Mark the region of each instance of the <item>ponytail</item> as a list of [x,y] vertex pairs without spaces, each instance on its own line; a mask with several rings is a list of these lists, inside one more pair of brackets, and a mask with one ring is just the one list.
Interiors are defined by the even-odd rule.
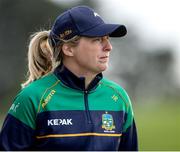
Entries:
[[23,88],[33,81],[51,72],[53,68],[53,62],[52,57],[53,59],[53,54],[52,50],[53,50],[50,46],[48,42],[49,31],[40,31],[42,32],[38,32],[32,35],[31,38],[28,51],[28,78],[26,82],[25,82],[21,85],[22,87]]
[[75,36],[72,38],[66,41],[62,40],[61,41],[57,46],[54,47],[53,48],[51,43],[49,43],[49,37],[50,31],[39,31],[41,32],[37,32],[31,36],[31,38],[28,50],[28,76],[27,80],[23,83],[21,84],[22,88],[23,88],[29,84],[30,83],[40,78],[41,77],[46,75],[53,71],[61,62],[63,59],[63,55],[62,46],[64,43],[68,43],[70,46],[74,46],[74,47],[78,45],[80,38],[80,36]]

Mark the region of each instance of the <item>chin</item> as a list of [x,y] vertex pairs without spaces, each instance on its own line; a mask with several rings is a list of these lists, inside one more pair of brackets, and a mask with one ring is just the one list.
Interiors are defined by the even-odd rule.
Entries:
[[100,67],[100,71],[102,72],[106,70],[108,67],[108,65],[104,65]]

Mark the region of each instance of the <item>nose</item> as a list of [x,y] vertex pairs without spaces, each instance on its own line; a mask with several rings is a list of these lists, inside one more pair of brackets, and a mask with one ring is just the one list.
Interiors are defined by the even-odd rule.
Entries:
[[111,51],[112,49],[112,45],[111,44],[108,36],[105,36],[104,39],[104,45],[103,50],[106,51]]

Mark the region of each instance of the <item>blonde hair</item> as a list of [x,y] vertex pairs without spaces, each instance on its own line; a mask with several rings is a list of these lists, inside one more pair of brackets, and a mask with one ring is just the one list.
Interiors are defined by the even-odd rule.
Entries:
[[49,43],[49,37],[50,31],[41,31],[33,34],[31,37],[28,49],[28,69],[27,76],[28,76],[27,80],[23,83],[21,84],[22,88],[23,88],[29,84],[30,83],[52,72],[61,62],[63,57],[63,53],[61,50],[64,43],[68,43],[72,46],[76,46],[78,44],[80,37],[78,36],[76,36],[71,39],[64,41],[65,40],[60,40],[62,43],[61,43],[57,46],[54,49]]

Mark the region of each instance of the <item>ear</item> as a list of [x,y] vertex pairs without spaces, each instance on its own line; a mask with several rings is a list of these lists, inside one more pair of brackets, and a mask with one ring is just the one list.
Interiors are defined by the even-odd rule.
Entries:
[[64,55],[69,56],[74,56],[72,47],[69,45],[65,43],[64,45],[63,43],[62,50],[64,54]]

